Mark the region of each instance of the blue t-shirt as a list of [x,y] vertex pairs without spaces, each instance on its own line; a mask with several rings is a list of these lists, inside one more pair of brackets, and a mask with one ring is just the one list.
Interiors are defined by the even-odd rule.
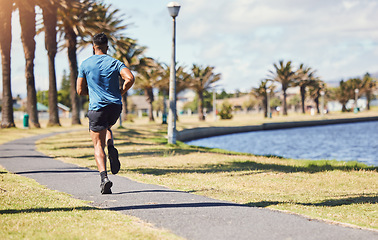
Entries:
[[120,88],[119,83],[120,70],[127,67],[120,61],[115,59],[108,55],[93,55],[84,61],[81,65],[79,71],[78,77],[85,78],[87,82],[88,86],[89,96],[89,110],[93,110],[96,111],[110,104],[122,104]]

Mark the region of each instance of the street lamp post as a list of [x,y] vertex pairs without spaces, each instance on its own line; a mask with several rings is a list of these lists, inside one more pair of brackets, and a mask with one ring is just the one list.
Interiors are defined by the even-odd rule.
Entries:
[[176,60],[175,52],[176,38],[176,22],[175,20],[178,15],[180,9],[180,5],[176,2],[170,2],[167,6],[169,13],[173,20],[173,24],[172,47],[172,53],[170,73],[169,90],[169,103],[168,126],[168,144],[176,144],[176,70],[175,66]]
[[325,93],[322,89],[320,92],[321,98],[321,115],[323,118],[324,112],[324,97]]
[[354,112],[357,113],[359,109],[358,108],[357,103],[358,99],[359,89],[355,89],[355,108]]
[[271,114],[270,103],[270,95],[271,89],[267,89],[266,91],[267,95],[267,118],[271,118]]

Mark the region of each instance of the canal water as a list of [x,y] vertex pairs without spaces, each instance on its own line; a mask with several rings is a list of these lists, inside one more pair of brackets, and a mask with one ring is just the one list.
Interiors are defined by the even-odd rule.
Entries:
[[258,155],[274,155],[292,159],[328,160],[359,161],[369,165],[378,166],[378,121],[372,121],[370,122],[339,124],[323,126],[307,127],[277,130],[261,131],[233,134],[206,138],[187,142],[187,144],[206,147],[217,148],[234,151],[250,153]]

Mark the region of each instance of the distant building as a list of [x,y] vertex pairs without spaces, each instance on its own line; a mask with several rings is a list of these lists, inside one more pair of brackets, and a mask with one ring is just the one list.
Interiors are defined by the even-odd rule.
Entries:
[[149,105],[149,104],[147,101],[147,100],[146,96],[142,95],[132,95],[127,97],[128,101],[128,108],[132,113],[137,114],[138,114],[139,117],[141,117],[143,113],[148,113]]
[[70,116],[70,108],[60,103],[57,104],[57,105],[59,113],[59,116],[62,117],[69,118]]

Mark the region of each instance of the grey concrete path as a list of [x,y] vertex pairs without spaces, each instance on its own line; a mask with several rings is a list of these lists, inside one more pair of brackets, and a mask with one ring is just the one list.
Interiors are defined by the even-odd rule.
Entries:
[[378,232],[335,225],[295,215],[241,205],[168,189],[160,186],[139,183],[124,177],[110,175],[109,177],[114,184],[112,195],[101,195],[99,190],[100,178],[98,172],[85,168],[55,160],[35,150],[35,141],[50,135],[44,135],[18,140],[0,145],[0,165],[4,167],[11,172],[34,179],[41,184],[55,190],[68,193],[79,199],[91,201],[93,206],[116,211],[125,214],[135,216],[158,227],[168,229],[180,236],[190,239],[218,240],[243,239],[330,239],[334,240],[359,239],[378,239]]

